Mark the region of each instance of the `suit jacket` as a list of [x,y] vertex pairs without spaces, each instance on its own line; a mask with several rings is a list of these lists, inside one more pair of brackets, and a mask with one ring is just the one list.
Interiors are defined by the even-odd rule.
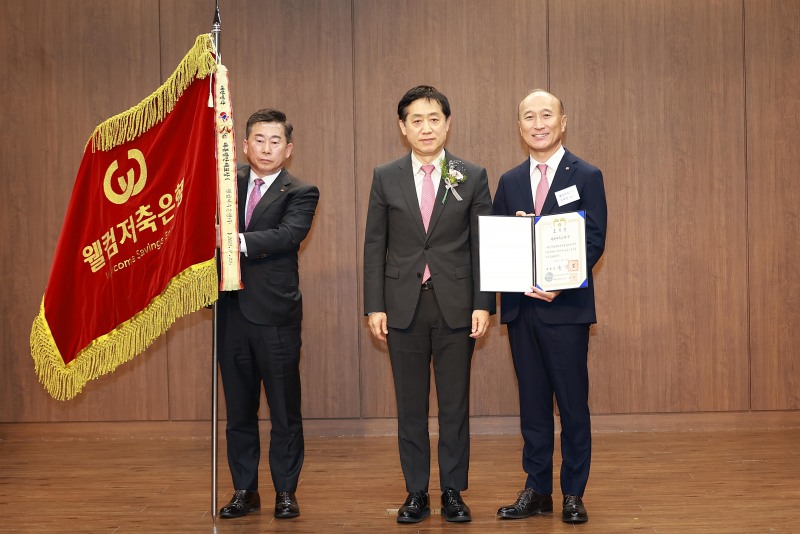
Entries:
[[444,319],[450,328],[470,327],[473,310],[482,309],[494,314],[496,293],[479,291],[478,215],[491,215],[491,201],[486,170],[446,152],[446,160],[462,161],[467,180],[459,184],[456,189],[462,200],[458,201],[452,191],[445,196],[445,182],[440,182],[427,234],[424,228],[414,178],[410,153],[400,159],[375,168],[369,202],[364,245],[364,296],[365,312],[387,312],[388,327],[403,329],[409,326],[416,310],[424,267],[428,263],[436,295]]
[[[566,151],[555,174],[541,213],[544,215],[586,210],[586,227],[588,288],[565,290],[550,303],[530,298],[543,322],[550,324],[576,324],[596,322],[596,316],[592,270],[604,251],[607,220],[607,210],[602,173],[598,168]],[[516,211],[534,213],[534,203],[530,177],[530,158],[526,158],[524,162],[502,175],[495,196],[493,208],[495,215],[515,215]],[[521,293],[501,293],[501,323],[509,323],[517,317],[522,299],[530,299]],[[554,193],[574,185],[580,198],[559,207]]]
[[237,176],[239,211],[239,231],[243,233],[248,255],[241,254],[241,272],[244,289],[236,293],[241,311],[247,319],[257,324],[272,325],[300,324],[302,316],[302,296],[299,288],[298,255],[300,244],[309,232],[319,197],[318,187],[299,180],[284,168],[264,194],[254,210],[249,227],[245,228],[244,222],[250,169],[249,165],[244,164],[237,167]]

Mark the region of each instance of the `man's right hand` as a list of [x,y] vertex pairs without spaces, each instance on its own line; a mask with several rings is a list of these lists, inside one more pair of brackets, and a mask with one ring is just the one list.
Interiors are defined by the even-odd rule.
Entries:
[[368,317],[368,321],[371,332],[374,337],[381,341],[386,341],[386,335],[388,334],[387,319],[387,314],[383,312],[373,312]]

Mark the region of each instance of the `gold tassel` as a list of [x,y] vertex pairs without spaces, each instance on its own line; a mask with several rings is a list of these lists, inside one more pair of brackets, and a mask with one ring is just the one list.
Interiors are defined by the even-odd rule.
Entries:
[[44,299],[32,327],[30,343],[36,371],[40,381],[51,396],[58,400],[68,400],[79,394],[88,381],[113,371],[120,365],[130,360],[149,346],[171,326],[177,319],[212,303],[218,299],[218,282],[216,261],[212,259],[188,268],[172,279],[165,290],[153,299],[146,308],[108,333],[97,338],[79,352],[74,360],[65,365],[54,340],[44,313]]
[[176,103],[186,88],[197,78],[202,79],[216,71],[216,61],[212,53],[213,49],[211,34],[203,34],[198,36],[193,47],[186,55],[172,74],[161,87],[137,105],[122,113],[108,119],[96,127],[88,142],[92,144],[92,152],[97,150],[106,151],[135,139],[163,120],[173,110]]

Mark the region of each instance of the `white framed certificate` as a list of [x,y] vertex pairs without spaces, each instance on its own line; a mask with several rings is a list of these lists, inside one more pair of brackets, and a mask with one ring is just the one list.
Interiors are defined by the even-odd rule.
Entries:
[[480,291],[530,293],[532,285],[547,291],[588,287],[586,255],[585,211],[579,211],[561,214],[538,216],[479,216],[480,260]]
[[586,252],[585,210],[558,214],[534,217],[535,286],[545,291],[550,291],[588,287]]
[[479,216],[480,262],[480,291],[505,292],[529,292],[534,282],[533,271],[533,226],[531,217],[499,216]]

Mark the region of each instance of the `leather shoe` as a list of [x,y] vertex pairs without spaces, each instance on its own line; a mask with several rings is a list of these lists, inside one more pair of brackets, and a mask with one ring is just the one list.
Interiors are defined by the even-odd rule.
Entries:
[[520,519],[529,517],[536,514],[550,514],[553,510],[553,503],[551,495],[545,495],[537,493],[531,488],[526,488],[518,493],[518,497],[516,502],[510,505],[502,507],[497,511],[497,517],[505,519]]
[[588,514],[580,496],[568,495],[564,497],[562,516],[563,522],[570,523],[584,523],[588,521]]
[[398,509],[397,520],[398,523],[416,523],[421,521],[430,515],[429,498],[428,494],[423,491],[409,493],[407,498],[402,506]]
[[448,522],[467,522],[471,521],[471,515],[469,507],[464,503],[458,490],[447,488],[442,494],[442,506],[441,513]]
[[280,519],[287,519],[296,517],[300,515],[299,505],[294,492],[276,492],[276,500],[274,517]]
[[258,491],[235,490],[234,495],[230,502],[220,510],[219,515],[222,518],[234,518],[241,517],[250,513],[260,510],[260,497]]

